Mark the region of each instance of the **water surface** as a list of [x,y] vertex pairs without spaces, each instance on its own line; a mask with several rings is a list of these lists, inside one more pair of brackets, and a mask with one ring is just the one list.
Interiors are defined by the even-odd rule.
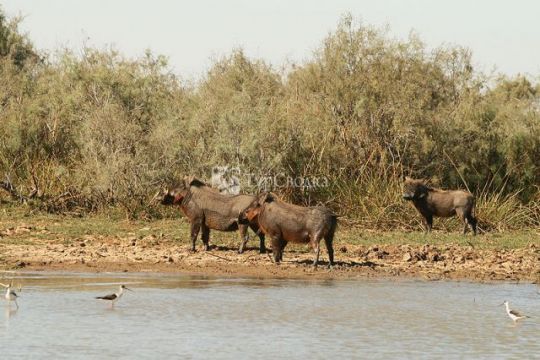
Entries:
[[[0,344],[3,358],[142,358],[146,359],[167,358],[298,358],[327,359],[334,356],[345,358],[540,358],[540,296],[536,285],[503,283],[481,284],[462,282],[444,282],[373,280],[338,280],[326,281],[235,279],[165,274],[121,274],[21,273],[14,284],[22,284],[18,311],[2,304],[0,320]],[[125,284],[135,290],[126,294],[113,308],[93,297],[116,291],[118,284]],[[498,304],[509,299],[511,306],[533,317],[515,326]]]

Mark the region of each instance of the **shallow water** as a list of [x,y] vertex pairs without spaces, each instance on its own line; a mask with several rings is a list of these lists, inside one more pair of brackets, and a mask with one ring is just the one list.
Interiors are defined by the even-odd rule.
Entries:
[[[14,285],[22,284],[18,310],[1,303],[0,331],[1,358],[212,358],[328,358],[332,356],[363,358],[540,358],[540,296],[536,285],[502,283],[480,284],[461,282],[442,282],[374,280],[348,280],[320,281],[236,279],[164,274],[106,274],[24,273],[17,277]],[[135,291],[126,293],[113,309],[106,303],[93,297],[116,291],[118,284],[125,284]],[[533,317],[515,326],[499,304],[506,299],[512,306]]]

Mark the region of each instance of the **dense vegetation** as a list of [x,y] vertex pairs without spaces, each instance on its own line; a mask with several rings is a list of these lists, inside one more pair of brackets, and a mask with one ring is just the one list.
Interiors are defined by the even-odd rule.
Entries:
[[[385,31],[355,24],[352,18],[345,15],[308,61],[278,71],[263,61],[249,58],[240,49],[215,62],[204,78],[195,84],[186,83],[169,69],[166,58],[148,53],[136,59],[127,59],[114,50],[85,49],[81,55],[63,49],[51,57],[37,51],[29,39],[18,32],[17,21],[0,14],[0,176],[3,201],[24,200],[33,207],[56,212],[90,212],[122,207],[129,216],[159,216],[160,208],[151,204],[152,197],[162,186],[188,173],[208,179],[213,165],[228,165],[258,176],[278,175],[328,179],[328,187],[281,187],[275,190],[294,202],[308,204],[326,202],[350,221],[368,227],[391,227],[414,226],[415,213],[400,197],[402,175],[430,178],[436,186],[468,188],[478,196],[481,229],[538,226],[540,219],[540,84],[529,77],[489,77],[472,69],[470,50],[455,46],[429,50],[415,35],[405,40],[392,39]],[[258,191],[252,184],[244,183],[244,191]]]

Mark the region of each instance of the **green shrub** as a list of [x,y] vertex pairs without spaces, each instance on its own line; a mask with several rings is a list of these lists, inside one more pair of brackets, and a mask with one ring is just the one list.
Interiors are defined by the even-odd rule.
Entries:
[[240,168],[245,192],[256,192],[262,190],[246,179],[277,175],[298,178],[325,178],[327,187],[287,186],[272,189],[291,201],[304,205],[324,203],[334,208],[348,222],[370,228],[416,228],[419,220],[412,208],[400,199],[402,175],[427,177],[440,187],[467,187],[478,195],[479,213],[486,230],[539,225],[540,143],[540,85],[523,76],[490,78],[473,69],[470,50],[455,46],[429,50],[416,35],[404,40],[392,39],[385,30],[356,25],[353,18],[345,15],[309,60],[280,72],[261,60],[248,58],[240,48],[215,62],[200,83],[187,84],[170,71],[165,58],[148,53],[130,60],[113,49],[85,49],[80,56],[62,49],[52,57],[37,53],[28,39],[18,33],[16,21],[8,21],[0,12],[0,102],[0,181],[5,178],[33,206],[53,212],[107,211],[111,208],[123,209],[128,217],[165,215],[151,201],[157,190],[187,174],[209,179],[212,166],[223,165]]

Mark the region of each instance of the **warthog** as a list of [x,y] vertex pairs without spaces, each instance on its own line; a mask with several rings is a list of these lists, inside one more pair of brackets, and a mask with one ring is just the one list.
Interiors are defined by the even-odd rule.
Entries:
[[464,228],[463,233],[466,234],[469,224],[472,229],[475,236],[477,232],[477,221],[474,216],[475,204],[475,198],[470,192],[461,190],[444,190],[432,188],[423,180],[413,179],[406,176],[404,184],[404,188],[403,199],[412,201],[414,205],[423,217],[426,227],[426,233],[431,231],[433,222],[433,216],[444,217],[450,217],[456,215],[464,222]]
[[256,221],[263,232],[271,237],[273,257],[276,263],[282,262],[283,251],[288,242],[299,243],[310,243],[315,253],[313,265],[316,267],[318,262],[320,250],[319,241],[324,238],[329,258],[329,266],[333,265],[334,261],[333,239],[337,224],[337,216],[332,213],[328,208],[320,206],[316,207],[303,207],[287,203],[280,200],[272,193],[266,193],[262,195],[247,208],[242,217],[250,221]]
[[231,231],[239,230],[241,239],[239,253],[242,253],[249,238],[246,228],[250,227],[260,238],[260,252],[264,254],[265,250],[264,234],[260,232],[256,221],[251,222],[247,221],[240,221],[239,216],[257,197],[249,195],[230,195],[220,194],[217,190],[212,188],[201,181],[193,177],[186,177],[180,184],[172,189],[166,190],[165,189],[161,203],[164,205],[179,205],[182,212],[189,220],[191,224],[191,233],[192,251],[195,251],[195,245],[200,229],[202,232],[202,239],[205,251],[209,249],[209,238],[210,230]]

